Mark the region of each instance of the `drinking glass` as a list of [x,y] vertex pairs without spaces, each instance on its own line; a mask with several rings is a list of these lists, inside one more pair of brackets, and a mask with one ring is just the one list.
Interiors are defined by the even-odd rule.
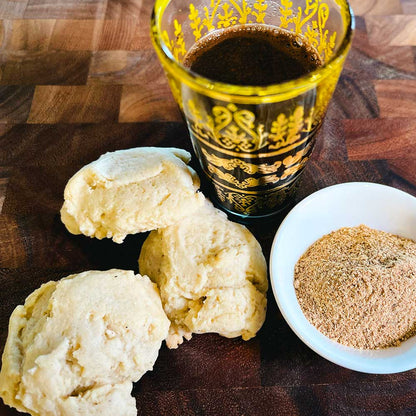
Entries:
[[[156,0],[151,22],[153,44],[167,76],[173,95],[185,118],[195,153],[206,176],[213,189],[213,196],[222,209],[240,218],[262,218],[278,213],[291,201],[302,173],[314,147],[316,134],[320,127],[350,47],[354,23],[351,10],[346,0],[191,0]],[[184,58],[191,47],[209,33],[222,30],[235,25],[269,25],[293,33],[298,44],[306,42],[314,47],[324,64],[299,78],[266,86],[245,86],[222,83],[199,75],[182,64]]]

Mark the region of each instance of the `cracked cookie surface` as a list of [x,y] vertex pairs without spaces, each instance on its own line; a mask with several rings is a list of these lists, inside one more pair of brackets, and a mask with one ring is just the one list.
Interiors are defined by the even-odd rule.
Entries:
[[139,380],[144,373],[152,369],[162,342],[168,334],[169,322],[163,310],[156,285],[146,276],[134,275],[133,271],[112,269],[107,271],[89,271],[44,284],[27,298],[24,305],[17,306],[10,318],[8,337],[2,359],[2,368],[0,374],[0,395],[5,403],[34,416],[107,415],[136,416],[135,400],[130,394],[133,382]]
[[267,266],[259,243],[246,227],[228,220],[225,214],[207,202],[203,207],[191,216],[171,226],[151,232],[143,245],[139,260],[140,273],[147,275],[158,284],[164,309],[172,323],[167,341],[168,347],[175,348],[183,342],[183,338],[190,339],[192,333],[200,333],[215,332],[230,338],[241,336],[245,340],[254,337],[264,322],[266,309],[267,275]]
[[106,153],[97,160],[83,167],[69,180],[64,192],[65,201],[61,210],[61,220],[72,234],[82,234],[100,239],[110,238],[120,244],[128,234],[134,234],[168,226],[197,210],[203,203],[205,198],[198,190],[200,182],[196,172],[187,165],[192,156],[185,150],[173,148],[142,147]]

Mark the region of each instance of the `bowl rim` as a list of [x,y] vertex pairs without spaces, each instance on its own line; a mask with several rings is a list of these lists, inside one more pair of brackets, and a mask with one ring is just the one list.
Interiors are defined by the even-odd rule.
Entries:
[[[324,358],[340,366],[359,372],[375,374],[389,374],[401,372],[416,368],[416,355],[404,363],[399,360],[400,356],[409,349],[387,357],[381,357],[382,351],[394,351],[389,349],[371,350],[363,350],[345,346],[334,341],[319,332],[306,318],[302,312],[300,317],[289,315],[284,302],[281,301],[276,273],[278,257],[277,249],[281,242],[282,234],[292,219],[297,216],[304,207],[317,199],[324,197],[331,193],[346,190],[361,193],[365,190],[369,192],[385,192],[392,193],[409,200],[409,203],[416,205],[416,198],[408,193],[393,187],[381,184],[368,182],[347,182],[326,187],[314,192],[295,205],[281,223],[274,237],[269,260],[270,278],[273,294],[278,307],[285,321],[296,335],[311,349]],[[411,349],[416,351],[416,335],[400,345],[395,351],[400,351],[403,346],[411,341]],[[312,339],[311,334],[304,329],[305,319],[309,330],[317,336],[318,340]],[[339,228],[345,226],[341,224]]]

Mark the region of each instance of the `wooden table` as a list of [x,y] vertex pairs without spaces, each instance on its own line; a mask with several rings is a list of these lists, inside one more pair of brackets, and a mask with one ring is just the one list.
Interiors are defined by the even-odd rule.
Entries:
[[[129,236],[123,245],[70,235],[59,220],[65,182],[82,166],[105,152],[138,146],[176,146],[190,150],[190,141],[150,42],[148,31],[152,0],[0,0],[0,194],[0,350],[6,341],[8,319],[15,306],[24,302],[25,297],[44,282],[87,269],[127,268],[137,270],[137,258],[145,235]],[[283,320],[270,292],[267,317],[264,327],[254,340],[226,339],[213,334],[196,336],[177,350],[169,350],[163,346],[153,372],[148,373],[133,387],[139,415],[359,415],[416,414],[416,370],[394,375],[368,375],[344,369],[321,358],[302,343]],[[416,0],[353,0],[356,16],[356,31],[353,47],[338,85],[311,161],[304,174],[298,200],[323,187],[349,181],[367,181],[387,184],[416,196]],[[268,257],[273,236],[279,224],[280,218],[271,225],[252,228]],[[19,414],[1,403],[0,416]]]

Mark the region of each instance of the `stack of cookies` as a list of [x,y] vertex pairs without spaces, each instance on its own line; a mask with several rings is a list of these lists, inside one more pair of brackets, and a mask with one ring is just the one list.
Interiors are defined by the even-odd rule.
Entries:
[[199,190],[199,177],[189,165],[190,154],[182,149],[149,147],[124,150],[105,154],[76,173],[69,181],[65,189],[61,218],[70,232],[100,239],[109,238],[120,244],[127,235],[150,231],[139,256],[139,275],[123,270],[89,271],[43,285],[29,296],[23,306],[18,306],[11,316],[0,376],[0,395],[6,404],[33,415],[136,415],[134,400],[130,395],[132,384],[154,366],[163,339],[169,348],[175,348],[194,333],[214,332],[229,338],[241,336],[245,340],[254,337],[264,322],[266,309],[267,275],[266,263],[259,244],[254,237],[244,226],[229,221],[224,213],[216,209]]

